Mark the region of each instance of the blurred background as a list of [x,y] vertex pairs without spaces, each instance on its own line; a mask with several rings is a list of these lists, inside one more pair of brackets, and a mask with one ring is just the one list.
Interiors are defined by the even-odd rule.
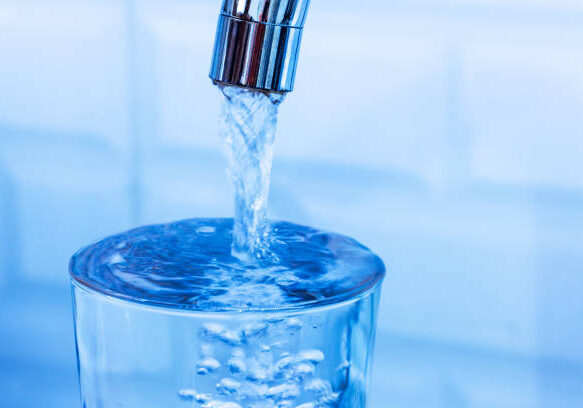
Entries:
[[[367,2],[314,0],[307,22],[295,90],[281,107],[269,215],[353,235],[385,258],[389,270],[381,304],[370,408],[583,407],[583,3],[579,0],[371,0]],[[0,393],[3,407],[77,408],[79,404],[67,264],[71,254],[83,245],[133,226],[199,216],[229,216],[233,210],[218,134],[219,94],[207,78],[220,0],[0,0]]]

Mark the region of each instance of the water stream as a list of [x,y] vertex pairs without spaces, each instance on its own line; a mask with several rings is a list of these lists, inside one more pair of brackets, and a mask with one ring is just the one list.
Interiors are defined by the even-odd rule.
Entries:
[[235,221],[233,231],[233,253],[243,259],[265,258],[269,253],[268,245],[269,225],[266,219],[274,143],[277,121],[278,107],[285,97],[280,94],[269,94],[243,88],[228,87],[220,87],[223,96],[220,132],[223,139],[228,160],[228,173],[234,187],[235,199]]

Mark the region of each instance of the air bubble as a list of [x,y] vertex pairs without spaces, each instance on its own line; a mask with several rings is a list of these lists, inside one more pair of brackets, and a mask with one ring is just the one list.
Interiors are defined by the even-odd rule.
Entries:
[[207,368],[201,367],[197,369],[197,374],[200,375],[205,375],[209,373],[209,370]]
[[229,330],[223,326],[215,323],[207,323],[203,325],[202,335],[211,339],[216,339],[221,341],[230,345],[237,345],[241,344],[241,338],[236,332]]
[[298,282],[299,278],[296,276],[290,273],[281,274],[281,276],[278,276],[275,281],[276,284],[282,286],[290,286]]
[[308,402],[297,406],[294,408],[315,408],[317,407],[316,403],[312,402]]
[[200,351],[201,355],[205,357],[210,356],[213,354],[213,348],[210,344],[204,343],[200,346]]
[[[299,318],[275,319],[269,325],[265,321],[254,323],[244,323],[236,330],[230,330],[227,326],[217,323],[206,323],[200,333],[206,340],[199,345],[202,358],[197,365],[199,375],[209,375],[213,371],[222,375],[208,384],[215,384],[214,391],[205,395],[206,399],[199,401],[200,408],[232,408],[238,405],[224,405],[237,402],[245,408],[330,408],[336,405],[341,394],[335,393],[331,383],[318,377],[317,365],[325,361],[326,356],[321,350],[314,348],[307,348],[295,353],[289,353],[294,347],[286,347],[294,330],[301,330],[303,323],[300,319]],[[192,400],[198,394],[193,390],[184,390],[180,395],[182,399]],[[343,361],[335,370],[347,369],[350,365],[348,361]],[[226,368],[225,372],[219,371],[223,364]],[[307,399],[311,402],[299,404]],[[232,340],[236,337],[240,344]],[[281,343],[281,347],[273,346]]]
[[315,370],[315,369],[314,365],[307,363],[300,363],[294,367],[293,373],[294,377],[298,378],[298,379],[302,380],[306,377],[314,374]]
[[350,362],[345,360],[342,364],[339,365],[337,369],[338,371],[342,371],[348,369],[350,366],[351,365]]
[[217,385],[217,389],[220,393],[228,395],[238,393],[241,387],[241,383],[235,380],[228,378],[223,378]]
[[312,402],[307,402],[309,403],[305,403],[298,406],[295,408],[315,408],[317,407],[316,403]]
[[308,383],[304,388],[307,391],[313,391],[317,396],[319,402],[324,403],[329,403],[334,402],[339,398],[339,393],[334,393],[331,385],[329,381],[324,380],[317,378],[315,378]]
[[203,234],[210,234],[215,232],[216,230],[216,228],[211,226],[203,226],[196,229],[196,233]]
[[243,408],[238,404],[233,402],[229,402],[214,400],[207,402],[204,406],[203,404],[203,408]]
[[300,390],[296,384],[283,384],[271,387],[267,390],[267,396],[277,401],[286,399],[295,398],[300,395]]
[[207,357],[197,363],[198,373],[202,375],[204,375],[219,368],[221,365],[219,361],[214,358],[211,357]]
[[282,358],[276,362],[276,368],[281,371],[281,370],[285,370],[289,368],[294,362],[294,358],[288,355]]
[[244,361],[238,358],[230,358],[228,362],[229,369],[232,374],[241,374],[245,372],[246,370],[246,366]]
[[211,400],[211,396],[208,394],[200,393],[195,395],[195,401],[200,404],[202,404],[206,403]]
[[265,334],[269,326],[267,324],[263,323],[257,323],[255,324],[248,324],[244,326],[241,330],[243,338],[248,339],[263,335]]
[[183,400],[188,400],[186,401],[194,400],[197,393],[195,390],[191,389],[182,389],[184,390],[179,390],[178,393],[179,397]]
[[286,327],[288,331],[292,332],[296,332],[300,330],[303,326],[303,324],[301,320],[297,318],[290,318],[286,320]]
[[125,258],[118,253],[116,253],[109,257],[109,258],[107,261],[108,264],[112,265],[124,263],[126,262]]
[[318,363],[322,362],[325,358],[324,353],[319,350],[305,350],[300,352],[298,356],[300,360],[309,361],[313,363]]
[[247,378],[254,382],[265,382],[269,377],[269,370],[265,367],[257,363],[258,362],[254,360],[249,363]]

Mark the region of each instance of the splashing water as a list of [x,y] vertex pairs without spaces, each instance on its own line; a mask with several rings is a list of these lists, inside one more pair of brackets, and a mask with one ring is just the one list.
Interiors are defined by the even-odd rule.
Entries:
[[228,160],[228,172],[234,186],[235,194],[235,222],[233,232],[233,253],[240,258],[247,260],[266,257],[268,253],[267,237],[269,233],[269,226],[266,220],[266,212],[269,191],[274,142],[277,120],[278,107],[285,97],[280,94],[269,94],[243,88],[225,86],[220,88],[224,96],[220,129]]

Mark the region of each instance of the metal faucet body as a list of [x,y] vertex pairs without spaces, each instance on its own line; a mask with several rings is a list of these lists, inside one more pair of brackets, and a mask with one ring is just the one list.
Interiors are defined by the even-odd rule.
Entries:
[[296,68],[298,59],[303,28],[310,0],[224,0],[219,18],[210,74],[210,78],[216,83],[250,88],[268,92],[288,92],[293,90]]

